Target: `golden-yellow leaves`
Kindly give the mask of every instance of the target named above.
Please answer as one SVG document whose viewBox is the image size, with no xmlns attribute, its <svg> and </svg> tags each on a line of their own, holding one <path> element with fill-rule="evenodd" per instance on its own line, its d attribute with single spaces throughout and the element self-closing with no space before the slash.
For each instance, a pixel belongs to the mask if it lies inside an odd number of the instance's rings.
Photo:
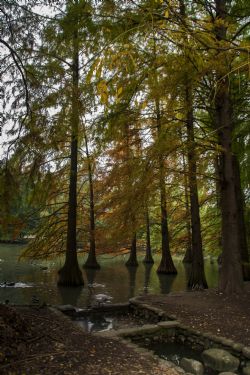
<svg viewBox="0 0 250 375">
<path fill-rule="evenodd" d="M 117 90 L 116 95 L 116 103 L 119 103 L 120 102 L 123 91 L 123 87 L 119 87 Z"/>
<path fill-rule="evenodd" d="M 100 96 L 101 100 L 101 103 L 107 105 L 108 103 L 108 96 L 109 98 L 108 92 L 108 88 L 106 82 L 103 80 L 101 81 L 97 84 L 97 91 Z"/>
<path fill-rule="evenodd" d="M 101 59 L 97 58 L 92 65 L 87 74 L 86 78 L 86 82 L 88 85 L 91 81 L 92 77 L 100 62 L 100 60 Z"/>
</svg>

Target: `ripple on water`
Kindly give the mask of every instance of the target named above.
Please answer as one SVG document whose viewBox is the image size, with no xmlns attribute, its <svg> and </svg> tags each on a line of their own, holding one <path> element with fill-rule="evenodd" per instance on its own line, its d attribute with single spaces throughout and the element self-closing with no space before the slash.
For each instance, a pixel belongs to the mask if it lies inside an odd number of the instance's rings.
<svg viewBox="0 0 250 375">
<path fill-rule="evenodd" d="M 6 282 L 1 284 L 0 283 L 0 288 L 29 288 L 33 287 L 33 285 L 20 282 L 15 283 L 13 282 Z"/>
</svg>

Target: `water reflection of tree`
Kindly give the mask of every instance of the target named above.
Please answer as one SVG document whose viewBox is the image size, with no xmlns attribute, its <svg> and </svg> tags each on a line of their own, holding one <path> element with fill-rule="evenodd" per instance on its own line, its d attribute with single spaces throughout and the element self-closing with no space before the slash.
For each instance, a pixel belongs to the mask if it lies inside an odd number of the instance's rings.
<svg viewBox="0 0 250 375">
<path fill-rule="evenodd" d="M 87 282 L 87 284 L 89 288 L 93 287 L 94 284 L 96 280 L 96 278 L 98 271 L 97 269 L 90 269 L 86 268 L 85 270 L 84 268 L 84 272 L 86 276 Z"/>
<path fill-rule="evenodd" d="M 148 293 L 148 289 L 150 284 L 150 278 L 151 272 L 153 265 L 153 263 L 144 263 L 144 267 L 145 271 L 144 276 L 144 293 L 146 294 Z"/>
<path fill-rule="evenodd" d="M 177 275 L 170 275 L 162 274 L 158 274 L 160 288 L 160 292 L 163 294 L 166 294 L 170 292 L 172 288 L 173 281 L 175 280 L 176 276 Z"/>
<path fill-rule="evenodd" d="M 61 302 L 64 306 L 65 305 L 69 304 L 74 306 L 78 306 L 78 301 L 83 289 L 83 287 L 82 286 L 69 288 L 60 286 L 61 287 L 58 287 L 59 294 L 61 297 Z"/>
<path fill-rule="evenodd" d="M 136 279 L 137 267 L 127 267 L 127 268 L 129 275 L 129 283 L 128 294 L 128 298 L 131 298 L 135 296 L 135 291 Z"/>
<path fill-rule="evenodd" d="M 84 270 L 86 277 L 87 281 L 87 285 L 88 291 L 87 289 L 86 304 L 89 308 L 90 307 L 93 305 L 93 297 L 95 293 L 94 289 L 94 285 L 96 280 L 97 273 L 100 271 L 98 269 L 90 268 L 85 268 Z"/>
<path fill-rule="evenodd" d="M 191 271 L 191 264 L 189 263 L 183 263 L 184 270 L 185 274 L 185 284 L 187 287 L 189 278 Z"/>
</svg>

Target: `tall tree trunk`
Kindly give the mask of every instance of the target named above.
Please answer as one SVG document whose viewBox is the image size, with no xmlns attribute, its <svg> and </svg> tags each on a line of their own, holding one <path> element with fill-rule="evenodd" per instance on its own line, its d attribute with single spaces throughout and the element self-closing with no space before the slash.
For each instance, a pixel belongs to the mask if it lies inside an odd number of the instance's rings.
<svg viewBox="0 0 250 375">
<path fill-rule="evenodd" d="M 220 185 L 220 180 L 219 163 L 219 159 L 217 155 L 214 160 L 214 165 L 215 173 L 216 183 L 215 181 L 216 187 L 215 185 L 216 191 L 216 201 L 217 209 L 220 210 L 221 208 Z"/>
<path fill-rule="evenodd" d="M 71 145 L 70 168 L 70 183 L 69 187 L 68 210 L 67 236 L 66 251 L 66 256 L 64 265 L 59 272 L 59 276 L 58 285 L 65 286 L 77 286 L 84 285 L 82 274 L 80 270 L 77 258 L 76 228 L 77 214 L 77 165 L 78 143 L 79 113 L 79 51 L 78 28 L 78 23 L 76 23 L 74 32 L 73 33 L 73 52 L 72 75 L 72 100 L 71 131 Z"/>
<path fill-rule="evenodd" d="M 191 232 L 190 213 L 189 194 L 188 185 L 188 181 L 186 163 L 185 156 L 183 153 L 182 158 L 183 158 L 184 176 L 184 180 L 185 198 L 185 202 L 186 218 L 186 222 L 187 242 L 187 246 L 185 254 L 183 259 L 183 263 L 191 263 L 192 261 L 192 237 Z"/>
<path fill-rule="evenodd" d="M 216 202 L 218 213 L 219 214 L 221 215 L 221 199 L 220 182 L 220 178 L 219 163 L 219 159 L 217 155 L 216 156 L 214 160 L 214 164 L 216 183 L 215 189 L 216 187 Z M 221 254 L 222 246 L 222 235 L 221 230 L 218 234 L 218 247 Z M 220 254 L 217 261 L 220 262 L 221 256 Z"/>
<path fill-rule="evenodd" d="M 237 202 L 234 160 L 232 148 L 232 131 L 233 127 L 232 118 L 232 107 L 230 97 L 229 77 L 221 72 L 217 74 L 218 86 L 215 95 L 215 107 L 216 125 L 219 145 L 221 146 L 222 151 L 220 155 L 220 164 L 219 162 L 220 174 L 221 202 L 222 226 L 222 250 L 221 265 L 219 277 L 219 290 L 228 294 L 239 293 L 243 290 L 243 276 L 242 271 L 240 245 Z M 216 20 L 226 20 L 226 0 L 216 0 Z M 226 23 L 220 22 L 215 28 L 216 37 L 218 41 L 226 39 Z M 222 63 L 226 64 L 224 56 Z M 227 66 L 224 71 L 227 72 Z"/>
<path fill-rule="evenodd" d="M 164 160 L 162 155 L 160 152 L 159 161 L 159 177 L 160 193 L 161 215 L 161 225 L 162 251 L 162 255 L 160 264 L 157 270 L 157 273 L 172 274 L 178 274 L 174 264 L 171 256 L 169 243 L 168 220 L 166 202 L 166 192 L 165 181 L 164 164 Z M 156 100 L 156 119 L 157 123 L 158 139 L 161 135 L 161 120 L 160 107 L 159 100 Z"/>
<path fill-rule="evenodd" d="M 88 165 L 88 172 L 89 188 L 90 208 L 89 212 L 90 218 L 90 234 L 89 232 L 90 240 L 90 247 L 88 257 L 84 265 L 84 268 L 87 268 L 100 269 L 100 266 L 96 258 L 96 254 L 95 233 L 95 221 L 94 200 L 94 191 L 92 173 L 91 161 L 90 158 L 88 146 L 88 141 L 85 126 L 84 128 L 84 133 L 85 143 L 86 153 Z"/>
<path fill-rule="evenodd" d="M 246 229 L 244 217 L 244 199 L 241 186 L 240 172 L 240 168 L 239 163 L 236 157 L 234 157 L 234 164 L 236 191 L 237 202 L 238 214 L 238 218 L 240 242 L 241 258 L 242 262 L 244 262 L 248 263 L 249 261 L 249 256 L 247 240 Z"/>
<path fill-rule="evenodd" d="M 152 255 L 151 247 L 150 236 L 150 224 L 148 208 L 146 205 L 146 211 L 145 215 L 146 219 L 146 254 L 144 259 L 143 262 L 147 264 L 153 264 L 154 262 Z"/>
<path fill-rule="evenodd" d="M 190 273 L 188 283 L 188 287 L 192 289 L 203 289 L 208 287 L 205 276 L 204 267 L 204 263 L 202 245 L 201 229 L 199 207 L 197 180 L 196 154 L 195 147 L 194 130 L 193 107 L 193 96 L 192 89 L 189 83 L 187 81 L 186 86 L 186 95 L 185 102 L 187 110 L 187 116 L 186 121 L 187 125 L 188 161 L 188 174 L 190 198 L 191 217 L 192 235 L 192 260 Z"/>
<path fill-rule="evenodd" d="M 137 255 L 137 245 L 136 232 L 133 237 L 130 250 L 130 254 L 129 258 L 126 263 L 126 266 L 129 267 L 136 267 L 138 266 Z"/>
</svg>

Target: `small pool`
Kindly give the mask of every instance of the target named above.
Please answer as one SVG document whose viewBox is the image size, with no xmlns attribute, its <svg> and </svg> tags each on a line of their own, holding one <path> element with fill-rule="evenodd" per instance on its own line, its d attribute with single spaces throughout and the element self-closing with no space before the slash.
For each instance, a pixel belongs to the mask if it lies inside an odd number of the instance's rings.
<svg viewBox="0 0 250 375">
<path fill-rule="evenodd" d="M 182 358 L 190 358 L 201 362 L 202 361 L 201 356 L 201 352 L 199 352 L 183 344 L 173 342 L 165 343 L 153 342 L 149 345 L 148 349 L 152 350 L 155 354 L 159 356 L 159 357 L 172 362 L 179 366 Z"/>
<path fill-rule="evenodd" d="M 133 315 L 132 313 L 122 313 L 117 314 L 95 313 L 88 316 L 83 316 L 72 319 L 78 325 L 86 332 L 90 333 L 95 332 L 102 332 L 111 330 L 115 330 L 127 328 L 137 327 L 146 324 L 146 320 Z"/>
</svg>

